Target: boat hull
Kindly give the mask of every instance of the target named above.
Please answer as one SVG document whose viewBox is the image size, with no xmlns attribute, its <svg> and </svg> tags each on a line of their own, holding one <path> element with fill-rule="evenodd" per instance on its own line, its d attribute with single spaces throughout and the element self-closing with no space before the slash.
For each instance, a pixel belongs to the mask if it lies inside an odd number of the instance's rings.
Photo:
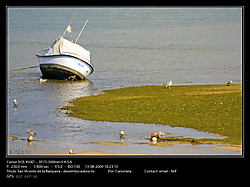
<svg viewBox="0 0 250 187">
<path fill-rule="evenodd" d="M 42 73 L 44 78 L 61 79 L 67 79 L 71 76 L 72 76 L 76 75 L 76 79 L 82 80 L 86 78 L 87 76 L 93 72 L 93 67 L 89 64 L 75 57 L 67 55 L 46 55 L 48 56 L 37 55 L 40 65 L 40 69 Z"/>
</svg>

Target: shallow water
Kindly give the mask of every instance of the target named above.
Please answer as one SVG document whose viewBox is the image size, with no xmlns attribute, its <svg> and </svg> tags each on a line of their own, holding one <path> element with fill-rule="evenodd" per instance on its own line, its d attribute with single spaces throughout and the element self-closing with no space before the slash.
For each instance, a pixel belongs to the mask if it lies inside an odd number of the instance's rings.
<svg viewBox="0 0 250 187">
<path fill-rule="evenodd" d="M 7 89 L 8 103 L 7 136 L 14 136 L 27 139 L 27 129 L 34 129 L 37 134 L 36 139 L 43 139 L 43 141 L 34 141 L 31 145 L 23 140 L 9 140 L 7 154 L 18 154 L 18 150 L 24 150 L 32 154 L 61 153 L 67 153 L 70 148 L 77 152 L 99 151 L 109 153 L 181 154 L 240 154 L 236 152 L 214 149 L 209 146 L 200 146 L 178 145 L 164 147 L 145 145 L 124 145 L 120 146 L 114 145 L 110 146 L 90 144 L 82 144 L 90 142 L 120 142 L 119 135 L 120 130 L 124 130 L 126 134 L 125 142 L 147 142 L 144 137 L 149 137 L 152 131 L 163 131 L 170 132 L 172 136 L 178 136 L 200 138 L 219 138 L 215 135 L 190 129 L 150 124 L 135 124 L 88 121 L 69 117 L 59 108 L 75 98 L 92 95 L 101 90 L 140 85 L 160 85 L 171 79 L 176 84 L 223 84 L 232 79 L 234 83 L 241 83 L 241 8 L 212 9 L 140 8 L 85 8 L 77 9 L 76 19 L 72 23 L 72 36 L 68 34 L 64 37 L 76 37 L 86 19 L 90 20 L 79 40 L 79 44 L 91 51 L 91 59 L 96 71 L 84 81 L 69 81 L 49 80 L 45 83 L 40 83 L 41 72 L 38 67 L 21 70 L 17 69 L 39 65 L 35 55 L 40 49 L 48 47 L 64 30 L 76 9 L 46 8 L 8 8 L 8 84 Z M 18 108 L 13 108 L 12 102 L 15 97 L 19 103 Z"/>
</svg>

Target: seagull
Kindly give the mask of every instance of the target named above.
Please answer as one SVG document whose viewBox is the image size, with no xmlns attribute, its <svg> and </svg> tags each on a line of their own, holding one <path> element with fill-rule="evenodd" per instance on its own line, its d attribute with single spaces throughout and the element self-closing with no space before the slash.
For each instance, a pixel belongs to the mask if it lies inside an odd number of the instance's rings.
<svg viewBox="0 0 250 187">
<path fill-rule="evenodd" d="M 162 135 L 163 139 L 166 134 L 170 134 L 171 133 L 163 132 L 160 131 L 159 134 L 161 137 Z"/>
<path fill-rule="evenodd" d="M 26 132 L 29 134 L 35 136 L 37 134 L 32 130 L 30 129 Z"/>
<path fill-rule="evenodd" d="M 18 103 L 16 99 L 14 99 L 13 102 L 14 107 L 17 107 L 18 105 Z"/>
<path fill-rule="evenodd" d="M 40 78 L 40 83 L 43 83 L 47 81 L 47 79 Z"/>
<path fill-rule="evenodd" d="M 157 132 L 153 132 L 151 133 L 151 137 L 150 141 L 153 141 L 151 142 L 156 143 L 158 141 L 159 135 Z"/>
<path fill-rule="evenodd" d="M 232 80 L 230 80 L 227 84 L 227 86 L 231 86 L 232 84 Z"/>
<path fill-rule="evenodd" d="M 158 139 L 156 138 L 158 137 L 152 137 L 151 140 L 153 143 L 156 143 Z"/>
<path fill-rule="evenodd" d="M 72 148 L 69 150 L 69 154 L 75 154 Z"/>
<path fill-rule="evenodd" d="M 33 136 L 28 136 L 27 141 L 33 141 Z"/>
<path fill-rule="evenodd" d="M 119 136 L 120 134 L 120 138 L 121 138 L 125 136 L 125 132 L 123 131 L 124 130 L 120 131 Z"/>
<path fill-rule="evenodd" d="M 173 83 L 174 82 L 170 81 L 164 84 L 166 87 L 166 89 L 172 89 L 170 87 Z"/>
</svg>

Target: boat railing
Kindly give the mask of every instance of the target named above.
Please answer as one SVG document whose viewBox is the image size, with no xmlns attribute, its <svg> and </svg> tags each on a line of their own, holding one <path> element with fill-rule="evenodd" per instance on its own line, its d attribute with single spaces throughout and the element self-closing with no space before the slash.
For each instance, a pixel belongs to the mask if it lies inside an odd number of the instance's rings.
<svg viewBox="0 0 250 187">
<path fill-rule="evenodd" d="M 38 54 L 39 55 L 44 55 L 45 56 L 50 50 L 50 48 L 47 48 L 40 50 Z"/>
</svg>

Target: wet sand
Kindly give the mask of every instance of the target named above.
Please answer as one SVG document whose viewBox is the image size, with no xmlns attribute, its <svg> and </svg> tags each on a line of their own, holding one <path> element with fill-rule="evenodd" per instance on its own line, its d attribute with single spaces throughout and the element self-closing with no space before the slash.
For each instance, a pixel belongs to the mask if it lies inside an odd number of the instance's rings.
<svg viewBox="0 0 250 187">
<path fill-rule="evenodd" d="M 153 153 L 117 153 L 113 152 L 97 151 L 81 151 L 81 150 L 78 152 L 73 153 L 75 154 L 68 154 L 70 153 L 64 154 L 43 154 L 40 156 L 146 156 L 163 155 L 165 155 L 161 153 L 157 154 L 157 152 Z M 229 151 L 230 152 L 234 155 L 240 155 L 241 152 L 242 154 L 242 146 L 240 145 L 229 145 L 223 144 L 225 145 L 219 145 L 217 144 L 214 146 L 211 145 L 209 146 L 211 150 L 218 149 L 222 150 L 221 153 L 217 154 L 216 152 L 212 154 L 214 155 L 223 155 L 224 151 L 223 150 Z M 181 146 L 181 143 L 175 143 L 171 146 L 167 144 L 165 144 L 159 145 L 162 147 L 168 147 L 177 146 L 175 147 Z M 199 145 L 195 145 L 189 144 L 185 146 L 188 147 L 192 149 L 195 149 L 199 147 Z M 107 143 L 104 145 L 109 146 L 125 146 L 122 144 L 109 144 Z M 186 152 L 182 155 L 190 155 L 190 153 Z M 207 146 L 209 145 L 204 145 Z M 166 156 L 168 155 L 167 153 Z M 176 154 L 179 155 L 181 154 Z"/>
<path fill-rule="evenodd" d="M 242 152 L 242 145 L 222 145 L 218 146 L 213 146 L 212 148 L 218 149 L 229 150 L 229 151 Z"/>
</svg>

